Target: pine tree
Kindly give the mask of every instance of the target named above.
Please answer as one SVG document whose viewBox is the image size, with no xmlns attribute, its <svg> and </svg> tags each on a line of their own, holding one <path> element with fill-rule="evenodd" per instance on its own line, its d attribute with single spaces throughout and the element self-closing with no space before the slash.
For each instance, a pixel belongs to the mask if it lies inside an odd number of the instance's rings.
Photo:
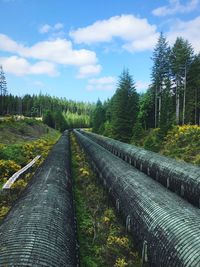
<svg viewBox="0 0 200 267">
<path fill-rule="evenodd" d="M 100 100 L 98 100 L 92 116 L 92 118 L 93 132 L 97 133 L 102 134 L 104 129 L 103 130 L 103 126 L 105 122 L 106 118 L 105 117 L 105 111 L 103 106 Z"/>
<path fill-rule="evenodd" d="M 193 57 L 193 50 L 191 45 L 188 41 L 183 39 L 182 37 L 178 37 L 175 42 L 171 50 L 170 59 L 172 74 L 173 80 L 175 84 L 174 91 L 176 107 L 175 106 L 176 112 L 176 124 L 180 124 L 180 122 L 185 123 L 185 117 L 186 95 L 187 73 L 187 71 L 192 61 Z M 181 117 L 181 109 L 182 111 L 182 120 Z"/>
<path fill-rule="evenodd" d="M 155 97 L 155 110 L 154 108 L 155 116 L 155 128 L 159 126 L 160 128 L 161 118 L 162 114 L 161 113 L 163 109 L 162 107 L 163 103 L 163 94 L 167 95 L 166 94 L 166 91 L 170 91 L 170 86 L 169 82 L 170 78 L 170 68 L 169 59 L 170 49 L 165 37 L 164 37 L 162 33 L 161 33 L 159 37 L 158 41 L 154 50 L 152 59 L 153 61 L 152 75 L 152 79 Z"/>
<path fill-rule="evenodd" d="M 200 52 L 199 54 L 194 56 L 194 59 L 188 69 L 187 78 L 186 102 L 186 108 L 185 119 L 186 123 L 195 124 L 196 124 L 200 125 Z"/>
<path fill-rule="evenodd" d="M 147 92 L 140 96 L 139 105 L 138 122 L 140 122 L 144 130 L 146 130 L 150 128 L 154 128 L 155 124 L 155 115 L 154 117 L 155 111 L 155 92 L 153 87 L 151 86 L 150 86 L 147 91 Z"/>
<path fill-rule="evenodd" d="M 124 70 L 121 75 L 119 79 L 118 87 L 113 97 L 112 102 L 111 121 L 113 133 L 113 137 L 121 141 L 128 142 L 130 142 L 132 135 L 132 131 L 134 124 L 136 121 L 138 110 L 138 95 L 136 91 L 132 76 L 130 75 L 128 70 Z"/>
<path fill-rule="evenodd" d="M 55 128 L 55 123 L 54 116 L 52 112 L 53 111 L 48 110 L 44 113 L 43 118 L 43 122 L 49 126 L 49 127 L 54 128 Z"/>
<path fill-rule="evenodd" d="M 55 125 L 55 129 L 60 131 L 61 132 L 65 131 L 68 128 L 67 121 L 66 121 L 64 116 L 62 112 L 61 111 L 57 111 L 56 113 L 55 111 L 54 117 L 53 115 L 55 121 L 54 124 Z"/>
<path fill-rule="evenodd" d="M 2 115 L 7 112 L 6 111 L 6 110 L 4 106 L 4 99 L 7 94 L 7 84 L 5 76 L 3 69 L 2 65 L 1 67 L 0 65 L 0 95 L 1 99 L 0 104 L 1 102 L 1 113 Z"/>
</svg>

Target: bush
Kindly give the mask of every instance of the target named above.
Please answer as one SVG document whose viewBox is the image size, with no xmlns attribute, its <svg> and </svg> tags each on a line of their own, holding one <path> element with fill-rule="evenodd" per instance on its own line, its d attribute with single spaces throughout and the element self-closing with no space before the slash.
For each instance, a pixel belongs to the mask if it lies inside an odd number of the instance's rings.
<svg viewBox="0 0 200 267">
<path fill-rule="evenodd" d="M 140 122 L 136 122 L 133 128 L 133 133 L 131 141 L 132 144 L 138 145 L 142 145 L 142 141 L 144 136 L 144 130 L 141 123 Z"/>
<path fill-rule="evenodd" d="M 12 160 L 16 162 L 16 163 L 21 165 L 25 164 L 26 160 L 26 159 L 23 152 L 22 154 L 22 151 L 23 145 L 19 144 L 15 144 L 11 145 L 5 146 L 1 149 L 0 150 L 0 158 L 6 160 Z"/>
<path fill-rule="evenodd" d="M 48 110 L 44 113 L 43 118 L 43 123 L 47 124 L 49 127 L 54 128 L 55 126 L 54 116 L 52 112 L 49 110 Z"/>
<path fill-rule="evenodd" d="M 144 148 L 148 150 L 154 151 L 155 152 L 159 152 L 161 148 L 162 142 L 162 137 L 160 135 L 160 129 L 158 128 L 154 129 L 152 129 L 147 137 L 145 138 L 144 143 Z"/>
<path fill-rule="evenodd" d="M 103 135 L 111 138 L 113 137 L 113 131 L 112 126 L 110 122 L 106 121 L 104 124 L 104 130 Z"/>
<path fill-rule="evenodd" d="M 0 160 L 0 180 L 1 184 L 5 183 L 7 179 L 8 178 L 13 174 L 22 168 L 21 167 L 21 166 L 17 164 L 12 160 Z"/>
<path fill-rule="evenodd" d="M 175 126 L 166 136 L 162 152 L 162 154 L 173 157 L 174 158 L 200 165 L 200 158 L 199 154 L 200 148 L 200 127 L 195 125 L 185 125 L 183 126 Z"/>
</svg>

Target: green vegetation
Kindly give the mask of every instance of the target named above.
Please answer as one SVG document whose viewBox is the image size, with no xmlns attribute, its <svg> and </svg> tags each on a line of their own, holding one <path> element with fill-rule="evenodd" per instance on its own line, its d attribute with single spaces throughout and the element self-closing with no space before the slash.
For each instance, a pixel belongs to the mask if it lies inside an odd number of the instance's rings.
<svg viewBox="0 0 200 267">
<path fill-rule="evenodd" d="M 151 77 L 151 84 L 145 94 L 137 95 L 133 79 L 128 70 L 124 70 L 119 78 L 118 84 L 115 93 L 111 99 L 102 103 L 99 99 L 96 105 L 68 100 L 64 98 L 53 97 L 46 95 L 26 95 L 22 97 L 8 95 L 6 90 L 0 97 L 3 109 L 0 111 L 2 115 L 22 115 L 30 117 L 40 117 L 48 125 L 58 130 L 62 131 L 66 128 L 87 128 L 92 126 L 94 132 L 118 139 L 127 142 L 133 142 L 137 144 L 139 129 L 146 131 L 155 128 L 160 128 L 159 132 L 162 142 L 168 131 L 175 125 L 187 125 L 200 124 L 200 54 L 195 54 L 191 44 L 179 36 L 171 48 L 165 36 L 161 33 L 154 49 L 152 58 L 153 62 Z"/>
<path fill-rule="evenodd" d="M 119 221 L 113 207 L 108 198 L 101 185 L 99 185 L 95 176 L 89 166 L 84 154 L 79 147 L 73 134 L 71 137 L 72 151 L 72 169 L 74 182 L 76 206 L 76 211 L 78 222 L 78 234 L 80 245 L 81 266 L 90 267 L 108 267 L 112 266 L 119 267 L 133 267 L 141 266 L 140 259 L 137 252 L 134 247 L 132 238 L 126 234 L 126 231 Z"/>
<path fill-rule="evenodd" d="M 131 75 L 130 75 L 128 70 L 124 70 L 119 78 L 118 87 L 112 99 L 111 114 L 111 120 L 113 136 L 116 139 L 121 140 L 119 141 L 129 142 L 131 138 L 132 134 L 132 129 L 136 121 L 138 110 L 138 95 L 135 88 L 133 80 Z"/>
<path fill-rule="evenodd" d="M 163 136 L 161 131 L 159 128 L 143 131 L 142 135 L 137 135 L 137 144 L 134 139 L 133 143 L 141 146 L 148 150 L 161 153 L 161 154 L 177 159 L 175 160 L 180 160 L 199 165 L 200 167 L 200 157 L 199 153 L 200 149 L 200 126 L 194 125 L 185 125 L 181 126 L 175 126 L 171 128 L 165 136 Z"/>
<path fill-rule="evenodd" d="M 148 133 L 144 139 L 143 137 L 143 145 L 145 149 L 150 150 L 155 152 L 159 152 L 162 146 L 162 142 L 164 141 L 163 136 L 161 134 L 161 130 L 158 128 L 154 129 L 151 129 Z M 141 143 L 142 145 L 142 142 Z"/>
<path fill-rule="evenodd" d="M 85 128 L 90 126 L 90 116 L 86 114 L 84 114 L 72 113 L 68 111 L 65 113 L 60 112 L 62 111 L 53 112 L 49 110 L 46 110 L 43 116 L 43 122 L 48 125 L 48 126 L 60 131 L 61 132 L 62 132 L 67 129 L 76 128 Z"/>
<path fill-rule="evenodd" d="M 68 128 L 67 122 L 64 116 L 61 111 L 58 111 L 54 113 L 49 110 L 48 110 L 44 113 L 43 118 L 43 123 L 47 124 L 48 126 L 57 130 L 61 132 L 62 132 Z"/>
<path fill-rule="evenodd" d="M 92 117 L 92 121 L 93 131 L 99 133 L 103 133 L 104 129 L 104 124 L 106 120 L 105 114 L 105 110 L 100 100 L 98 100 Z"/>
<path fill-rule="evenodd" d="M 0 148 L 0 181 L 5 180 L 15 172 L 25 165 L 38 155 L 42 155 L 42 159 L 46 157 L 51 146 L 56 142 L 60 135 L 58 132 L 37 121 L 31 120 L 32 121 L 2 122 L 1 125 L 2 130 L 0 133 L 0 141 L 1 139 Z M 7 134 L 6 139 L 3 139 L 2 136 L 5 137 L 5 133 Z M 10 139 L 9 130 L 11 134 L 11 138 Z M 15 133 L 14 138 L 13 137 L 13 132 Z M 33 134 L 35 136 L 33 139 Z"/>
<path fill-rule="evenodd" d="M 195 54 L 190 43 L 179 36 L 171 48 L 162 32 L 159 37 L 152 56 L 153 64 L 151 76 L 152 82 L 146 93 L 139 95 L 135 92 L 134 83 L 132 77 L 128 71 L 124 71 L 119 79 L 115 94 L 111 99 L 103 103 L 97 102 L 92 121 L 93 131 L 100 134 L 126 142 L 130 142 L 134 144 L 143 146 L 158 153 L 163 147 L 167 133 L 172 130 L 175 125 L 200 125 L 200 54 Z"/>
<path fill-rule="evenodd" d="M 0 95 L 0 100 L 1 106 L 0 114 L 4 116 L 9 116 L 18 115 L 28 117 L 38 117 L 47 119 L 46 116 L 51 116 L 51 120 L 49 125 L 54 128 L 63 130 L 64 126 L 69 128 L 82 127 L 90 127 L 90 117 L 92 112 L 94 108 L 94 105 L 89 103 L 79 102 L 74 101 L 63 98 L 52 97 L 47 95 L 27 95 L 20 97 L 6 94 Z M 63 122 L 65 124 L 63 127 Z M 58 119 L 59 121 L 57 125 Z"/>
<path fill-rule="evenodd" d="M 33 120 L 27 120 L 19 121 L 9 120 L 5 122 L 1 122 L 0 127 L 1 131 L 0 132 L 0 189 L 7 180 L 16 172 L 31 161 L 35 157 L 38 155 L 41 155 L 41 157 L 31 169 L 29 173 L 21 176 L 13 185 L 9 194 L 4 193 L 0 191 L 0 220 L 4 217 L 14 202 L 30 180 L 36 169 L 43 161 L 46 157 L 53 144 L 59 139 L 60 133 L 48 127 L 40 122 Z"/>
<path fill-rule="evenodd" d="M 64 112 L 64 116 L 67 122 L 68 128 L 86 128 L 90 127 L 91 124 L 90 119 L 91 114 L 88 113 L 79 113 L 77 112 L 73 113 L 69 111 L 68 110 L 65 114 Z M 91 113 L 93 109 L 91 105 Z"/>
<path fill-rule="evenodd" d="M 93 131 L 97 133 L 103 134 L 125 142 L 130 142 L 132 135 L 132 128 L 136 122 L 138 111 L 138 105 L 139 97 L 136 91 L 134 84 L 133 79 L 128 70 L 124 70 L 119 78 L 118 87 L 114 95 L 111 99 L 103 104 L 99 101 L 97 103 L 95 110 L 94 110 L 92 122 L 93 122 Z"/>
<path fill-rule="evenodd" d="M 4 120 L 5 121 L 0 121 L 0 143 L 7 144 L 16 144 L 16 143 L 28 141 L 35 140 L 43 135 L 55 132 L 54 130 L 45 125 L 40 121 L 33 119 L 17 119 L 14 117 L 9 117 Z"/>
<path fill-rule="evenodd" d="M 200 147 L 200 127 L 195 125 L 185 125 L 183 126 L 178 126 L 174 127 L 171 131 L 169 131 L 163 143 L 163 147 L 160 152 L 165 155 L 168 156 L 172 157 L 179 160 L 184 160 L 184 161 L 199 165 L 200 167 L 200 153 L 199 155 Z"/>
</svg>

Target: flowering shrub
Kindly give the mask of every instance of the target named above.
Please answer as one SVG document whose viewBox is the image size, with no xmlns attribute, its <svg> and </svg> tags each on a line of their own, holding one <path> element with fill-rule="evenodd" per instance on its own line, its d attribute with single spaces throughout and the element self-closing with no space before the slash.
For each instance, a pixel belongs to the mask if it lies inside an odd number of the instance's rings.
<svg viewBox="0 0 200 267">
<path fill-rule="evenodd" d="M 127 237 L 121 236 L 123 237 L 112 236 L 108 236 L 107 243 L 110 246 L 116 245 L 121 247 L 128 248 L 129 246 L 129 239 Z"/>
<path fill-rule="evenodd" d="M 125 260 L 124 258 L 117 258 L 117 259 L 115 263 L 114 267 L 123 267 L 128 266 L 128 265 Z"/>
<path fill-rule="evenodd" d="M 0 206 L 0 222 L 2 220 L 5 215 L 6 215 L 10 208 L 11 207 L 6 206 L 2 206 L 1 208 Z"/>
<path fill-rule="evenodd" d="M 153 152 L 158 152 L 160 149 L 162 140 L 161 139 L 160 132 L 160 128 L 155 128 L 157 129 L 151 129 L 151 130 L 148 135 L 144 138 L 144 142 L 143 147 L 148 150 L 155 151 Z"/>
<path fill-rule="evenodd" d="M 195 163 L 200 165 L 200 158 L 199 154 L 200 148 L 200 127 L 196 125 L 185 125 L 183 126 L 177 126 L 172 129 L 167 135 L 165 139 L 163 150 L 160 152 L 165 155 L 170 156 L 179 160 L 183 160 L 187 162 Z"/>
<path fill-rule="evenodd" d="M 48 153 L 51 148 L 59 138 L 60 134 L 57 133 L 52 135 L 47 135 L 44 137 L 37 140 L 23 143 L 10 145 L 0 144 L 0 189 L 6 181 L 16 172 L 31 161 L 35 157 L 38 155 L 42 156 L 34 165 L 27 174 L 21 176 L 11 187 L 12 191 L 11 197 L 4 195 L 0 195 L 0 221 L 6 214 L 9 210 L 12 205 L 13 201 L 15 201 L 20 193 L 26 186 L 30 180 L 34 173 L 34 171 L 42 162 L 46 157 Z"/>
<path fill-rule="evenodd" d="M 0 151 L 6 147 L 5 145 L 0 143 Z"/>
<path fill-rule="evenodd" d="M 17 164 L 12 160 L 0 160 L 0 182 L 3 183 L 13 174 L 19 170 L 20 170 L 21 166 Z"/>
</svg>

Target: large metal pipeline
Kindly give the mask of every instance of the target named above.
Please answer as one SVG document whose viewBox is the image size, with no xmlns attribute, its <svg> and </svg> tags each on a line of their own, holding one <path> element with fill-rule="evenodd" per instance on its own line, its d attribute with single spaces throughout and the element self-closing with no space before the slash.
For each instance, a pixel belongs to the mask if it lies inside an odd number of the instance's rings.
<svg viewBox="0 0 200 267">
<path fill-rule="evenodd" d="M 183 162 L 177 161 L 171 158 L 163 156 L 157 153 L 152 152 L 136 146 L 128 144 L 106 137 L 88 132 L 80 131 L 85 135 L 93 140 L 111 152 L 124 160 L 157 181 L 169 189 L 182 197 L 186 199 L 195 206 L 200 207 L 200 168 L 194 165 Z"/>
<path fill-rule="evenodd" d="M 36 266 L 61 267 L 59 266 L 72 267 L 77 266 L 78 262 L 78 258 L 76 238 L 76 227 L 74 214 L 70 168 L 70 151 L 68 134 L 66 131 L 54 147 L 44 162 L 34 175 L 30 183 L 6 216 L 0 226 L 0 266 L 4 266 L 8 267 L 15 266 Z"/>
<path fill-rule="evenodd" d="M 171 192 L 149 177 L 115 156 L 105 149 L 78 131 L 75 132 L 79 142 L 82 146 L 89 158 L 91 164 L 101 180 L 115 204 L 116 208 L 123 218 L 126 223 L 127 230 L 131 232 L 140 250 L 143 251 L 143 260 L 148 262 L 149 266 L 160 267 L 195 267 L 200 266 L 200 210 L 187 202 L 175 194 Z"/>
</svg>

